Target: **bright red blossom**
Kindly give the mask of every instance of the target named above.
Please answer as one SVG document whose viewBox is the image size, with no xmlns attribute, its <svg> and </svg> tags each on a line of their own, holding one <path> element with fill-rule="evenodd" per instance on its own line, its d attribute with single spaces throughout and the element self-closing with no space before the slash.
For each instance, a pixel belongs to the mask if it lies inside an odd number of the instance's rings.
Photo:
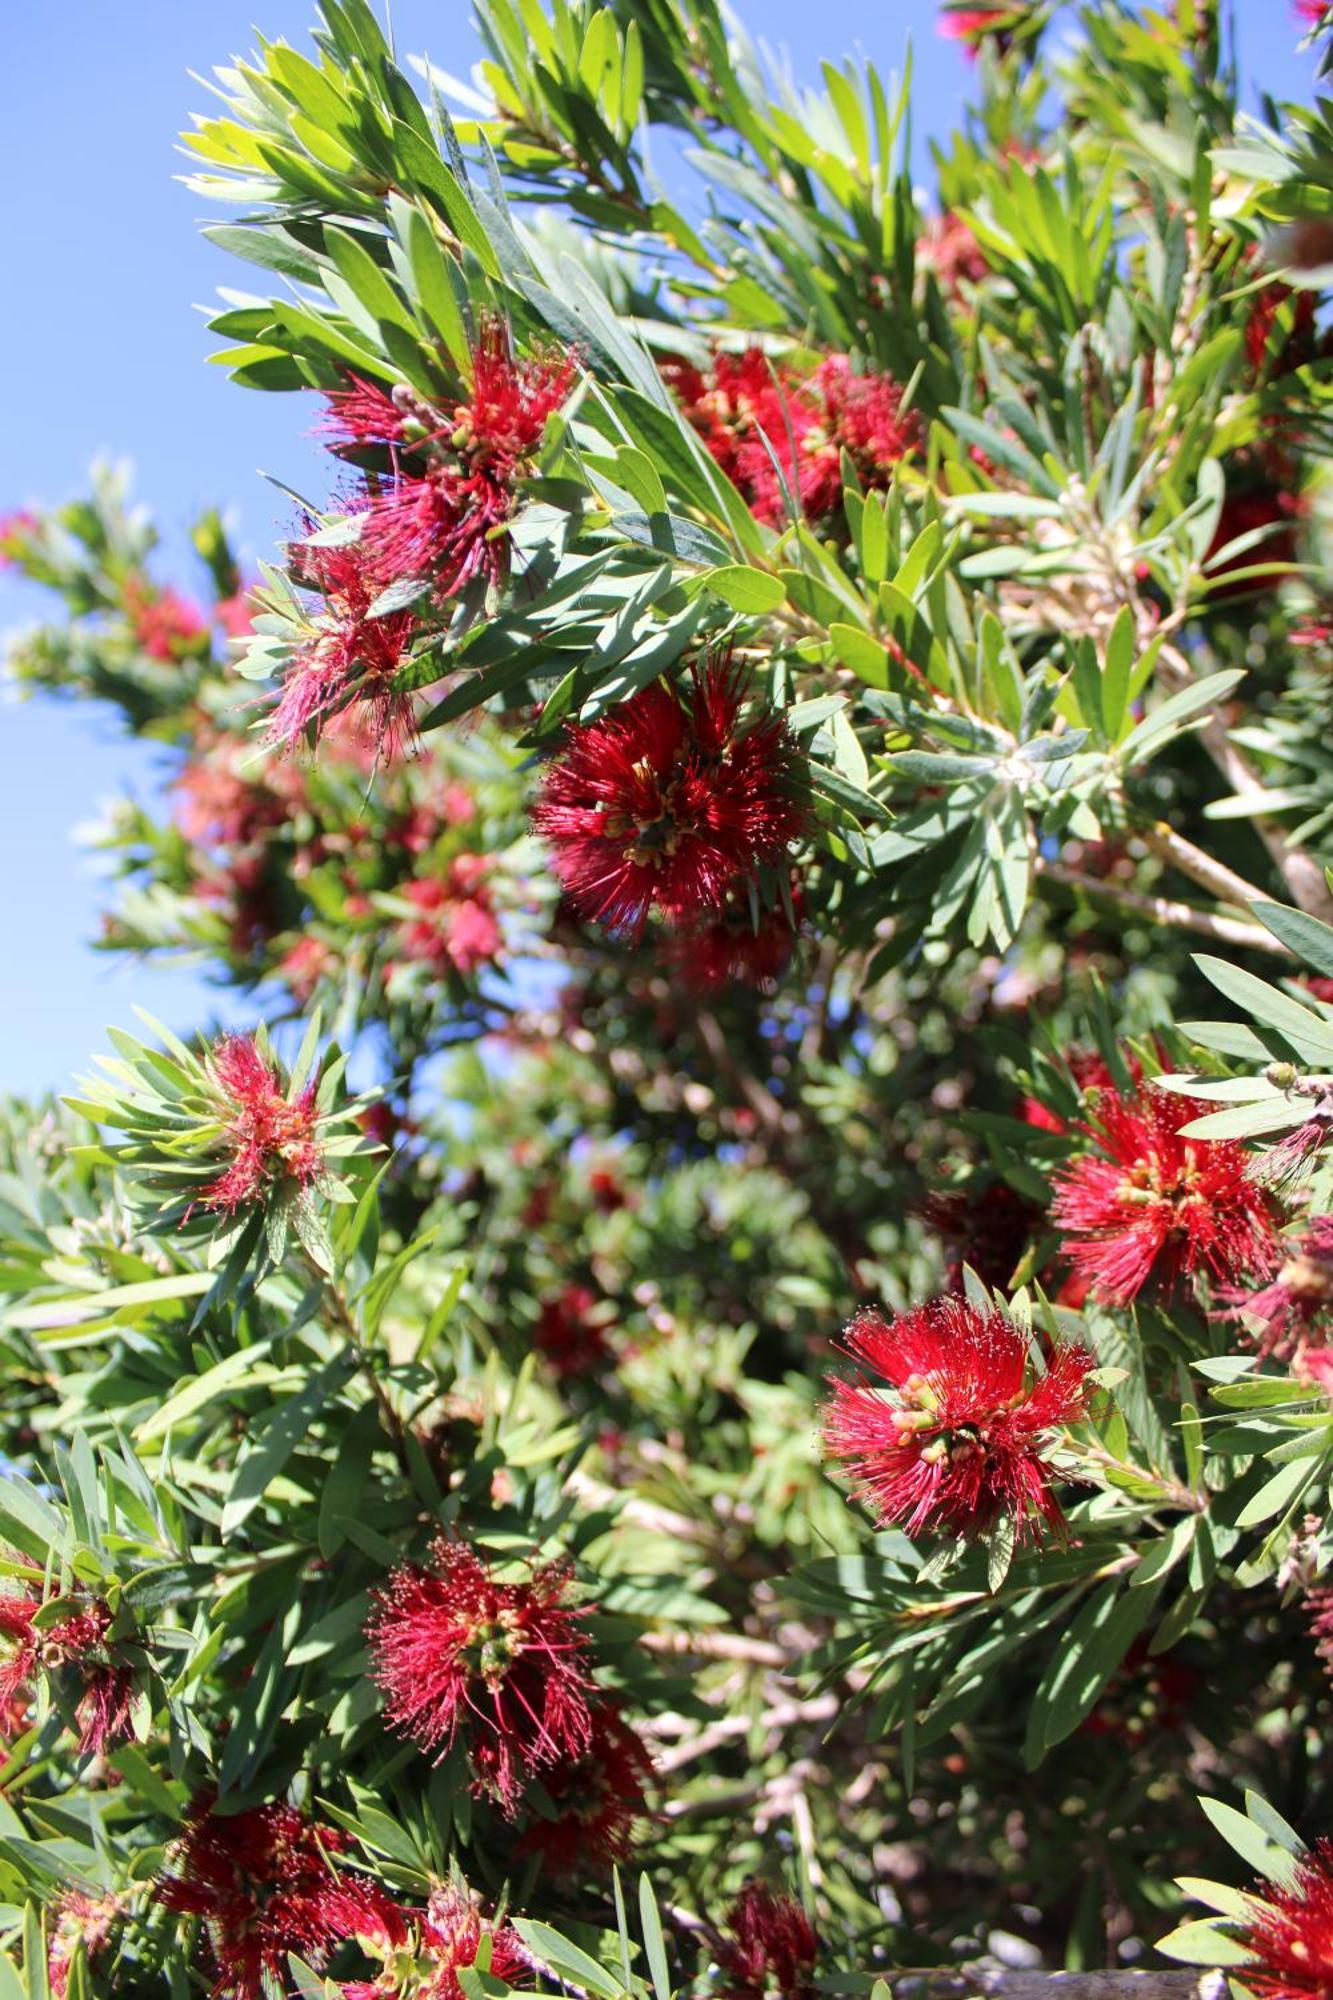
<svg viewBox="0 0 1333 2000">
<path fill-rule="evenodd" d="M 72 1694 L 80 1754 L 99 1754 L 131 1734 L 130 1715 L 135 1686 L 133 1672 L 107 1637 L 112 1618 L 101 1599 L 89 1601 L 83 1609 L 41 1630 L 32 1623 L 43 1601 L 30 1594 L 7 1593 L 0 1597 L 0 1739 L 16 1736 L 26 1728 L 35 1678 L 42 1673 L 57 1675 Z"/>
<path fill-rule="evenodd" d="M 1123 1304 L 1135 1298 L 1150 1280 L 1166 1288 L 1204 1272 L 1222 1283 L 1234 1283 L 1247 1271 L 1268 1269 L 1277 1245 L 1270 1200 L 1249 1174 L 1249 1157 L 1237 1142 L 1185 1138 L 1179 1130 L 1210 1108 L 1193 1100 L 1146 1086 L 1127 1098 L 1104 1092 L 1098 1100 L 1094 1121 L 1081 1129 L 1100 1147 L 1056 1171 L 1052 1218 L 1064 1231 L 1062 1253 L 1099 1296 Z"/>
<path fill-rule="evenodd" d="M 901 389 L 887 374 L 857 374 L 846 355 L 827 356 L 809 375 L 770 361 L 762 349 L 753 347 L 738 355 L 719 353 L 712 360 L 710 377 L 686 362 L 668 361 L 662 371 L 680 398 L 685 415 L 700 434 L 713 457 L 741 491 L 757 517 L 773 526 L 782 526 L 790 514 L 789 492 L 812 519 L 825 518 L 842 504 L 841 453 L 849 453 L 865 486 L 882 487 L 889 482 L 899 462 L 915 450 L 921 435 L 917 418 L 901 411 Z"/>
<path fill-rule="evenodd" d="M 158 1880 L 155 1894 L 171 1911 L 202 1919 L 216 1975 L 212 2000 L 266 2000 L 271 1983 L 286 1985 L 289 1954 L 298 1954 L 314 1966 L 322 1965 L 333 1946 L 347 1936 L 348 1896 L 361 1896 L 368 1914 L 382 1902 L 372 1886 L 342 1872 L 333 1858 L 348 1846 L 347 1836 L 335 1829 L 320 1827 L 292 1806 L 274 1803 L 226 1815 L 216 1812 L 214 1794 L 207 1790 L 193 1800 L 181 1835 L 168 1854 L 171 1872 Z"/>
<path fill-rule="evenodd" d="M 730 891 L 762 865 L 777 863 L 806 825 L 801 797 L 803 766 L 780 715 L 766 711 L 742 720 L 743 677 L 723 661 L 696 670 L 683 701 L 676 690 L 659 680 L 596 722 L 571 730 L 565 751 L 548 769 L 533 816 L 534 829 L 550 844 L 555 871 L 578 913 L 636 940 L 653 908 L 677 927 L 723 906 Z"/>
<path fill-rule="evenodd" d="M 353 1898 L 346 1913 L 347 1936 L 356 1938 L 370 1955 L 384 1958 L 382 1970 L 372 1979 L 342 1985 L 343 2000 L 464 2000 L 457 1972 L 475 1966 L 484 1939 L 490 1939 L 489 1975 L 510 1985 L 523 1985 L 531 1975 L 531 1965 L 517 1932 L 508 1924 L 495 1926 L 484 1921 L 465 1889 L 449 1884 L 434 1889 L 424 1912 L 384 1902 L 377 1911 L 367 1911 L 359 1899 Z"/>
<path fill-rule="evenodd" d="M 407 434 L 407 420 L 402 400 L 381 385 L 350 374 L 343 387 L 325 394 L 326 413 L 314 429 L 326 438 L 336 450 L 370 444 L 390 447 L 403 442 Z"/>
<path fill-rule="evenodd" d="M 799 942 L 799 931 L 793 928 L 783 907 L 760 911 L 757 926 L 752 917 L 748 896 L 733 895 L 716 918 L 671 936 L 665 956 L 668 963 L 686 985 L 701 993 L 720 991 L 737 984 L 763 991 L 773 990 L 788 967 Z M 800 885 L 792 884 L 792 903 L 798 918 L 801 908 Z"/>
<path fill-rule="evenodd" d="M 489 865 L 484 857 L 466 854 L 456 857 L 444 876 L 410 881 L 403 890 L 404 898 L 415 906 L 420 915 L 398 927 L 398 945 L 405 958 L 430 964 L 441 975 L 451 970 L 467 976 L 499 957 L 504 939 L 484 879 Z"/>
<path fill-rule="evenodd" d="M 471 1759 L 477 1791 L 490 1791 L 511 1817 L 528 1776 L 586 1752 L 592 1741 L 588 1664 L 580 1624 L 582 1612 L 562 1602 L 570 1580 L 567 1568 L 554 1564 L 535 1570 L 527 1583 L 502 1583 L 470 1546 L 441 1537 L 433 1544 L 430 1569 L 405 1563 L 375 1595 L 375 1608 L 367 1630 L 377 1678 L 386 1695 L 385 1718 L 440 1761 L 462 1733 Z"/>
<path fill-rule="evenodd" d="M 534 1332 L 534 1344 L 559 1378 L 578 1377 L 598 1368 L 607 1358 L 605 1318 L 597 1315 L 598 1295 L 586 1286 L 572 1283 L 542 1302 Z"/>
<path fill-rule="evenodd" d="M 813 2000 L 814 1974 L 819 1952 L 818 1935 L 799 1902 L 759 1881 L 748 1881 L 726 1914 L 726 1932 L 718 1941 L 717 1958 L 725 1983 L 719 1990 L 719 2000 Z"/>
<path fill-rule="evenodd" d="M 81 1942 L 87 1963 L 91 1967 L 104 1950 L 122 1913 L 125 1899 L 111 1891 L 94 1897 L 72 1888 L 62 1896 L 52 1913 L 54 1920 L 49 1926 L 48 1979 L 53 2000 L 66 2000 L 69 1976 L 75 1952 Z"/>
<path fill-rule="evenodd" d="M 8 1740 L 22 1733 L 26 1725 L 32 1694 L 32 1683 L 39 1666 L 37 1640 L 31 1621 L 42 1604 L 39 1597 L 10 1591 L 0 1595 L 0 1738 Z"/>
<path fill-rule="evenodd" d="M 592 1734 L 588 1749 L 580 1757 L 563 1759 L 540 1776 L 554 1813 L 550 1818 L 533 1819 L 517 1845 L 518 1855 L 538 1855 L 549 1870 L 563 1876 L 607 1871 L 630 1858 L 636 1826 L 647 1812 L 646 1790 L 653 1778 L 653 1764 L 642 1742 L 615 1702 L 602 1700 L 592 1708 Z"/>
<path fill-rule="evenodd" d="M 169 587 L 158 589 L 140 578 L 132 577 L 125 582 L 123 593 L 124 608 L 137 642 L 149 657 L 166 664 L 197 648 L 208 632 L 207 621 L 199 608 Z"/>
<path fill-rule="evenodd" d="M 1263 1897 L 1256 1899 L 1256 1912 L 1238 1939 L 1253 1956 L 1253 1962 L 1242 1967 L 1243 1983 L 1265 2000 L 1327 2000 L 1333 1989 L 1333 1841 L 1323 1839 L 1297 1863 L 1289 1883 L 1265 1883 Z"/>
<path fill-rule="evenodd" d="M 367 550 L 359 543 L 320 548 L 307 541 L 298 546 L 299 581 L 322 595 L 322 610 L 312 619 L 309 638 L 292 661 L 268 729 L 272 740 L 291 746 L 312 729 L 320 731 L 351 697 L 364 709 L 378 751 L 393 757 L 412 732 L 411 696 L 395 691 L 392 681 L 403 663 L 414 632 L 413 615 L 405 609 L 377 616 L 371 611 L 383 588 Z"/>
<path fill-rule="evenodd" d="M 324 1168 L 324 1152 L 318 1136 L 315 1087 L 312 1083 L 292 1102 L 283 1093 L 277 1077 L 251 1036 L 223 1036 L 210 1053 L 208 1067 L 223 1101 L 221 1146 L 226 1154 L 226 1166 L 200 1197 L 206 1206 L 228 1213 L 285 1188 L 305 1189 L 319 1180 Z"/>
<path fill-rule="evenodd" d="M 518 481 L 529 471 L 548 419 L 568 397 L 577 370 L 574 356 L 557 352 L 516 360 L 500 322 L 491 322 L 474 350 L 472 391 L 412 457 L 412 467 L 400 462 L 391 485 L 372 484 L 364 540 L 383 583 L 414 577 L 430 580 L 437 598 L 451 597 L 476 579 L 497 587 L 509 572 L 508 524 L 516 506 Z"/>
<path fill-rule="evenodd" d="M 1086 1350 L 1070 1346 L 1055 1348 L 1042 1375 L 1030 1380 L 1028 1339 L 1009 1319 L 950 1296 L 889 1320 L 878 1310 L 865 1310 L 852 1319 L 845 1338 L 846 1350 L 887 1383 L 834 1381 L 825 1414 L 825 1443 L 831 1455 L 846 1461 L 856 1480 L 856 1491 L 884 1524 L 900 1524 L 910 1536 L 934 1529 L 975 1536 L 1007 1516 L 1021 1537 L 1033 1540 L 1061 1527 L 1061 1511 L 1051 1489 L 1058 1476 L 1048 1456 L 1054 1434 L 1085 1415 L 1085 1378 L 1094 1363 Z"/>
<path fill-rule="evenodd" d="M 1315 1334 L 1327 1328 L 1333 1304 L 1333 1216 L 1317 1216 L 1294 1243 L 1283 1247 L 1288 1251 L 1266 1284 L 1255 1290 L 1233 1285 L 1219 1288 L 1230 1317 L 1259 1323 L 1258 1351 L 1283 1358 L 1300 1357 Z"/>
</svg>

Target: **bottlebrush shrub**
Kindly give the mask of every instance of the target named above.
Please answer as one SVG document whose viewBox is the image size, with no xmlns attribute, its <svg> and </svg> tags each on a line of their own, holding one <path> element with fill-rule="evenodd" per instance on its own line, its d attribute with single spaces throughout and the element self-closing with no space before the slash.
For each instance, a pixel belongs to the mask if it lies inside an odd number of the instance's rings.
<svg viewBox="0 0 1333 2000">
<path fill-rule="evenodd" d="M 112 805 L 95 836 L 113 877 L 100 945 L 141 959 L 202 955 L 226 990 L 225 1025 L 123 1035 L 75 1096 L 0 1111 L 0 1993 L 455 2000 L 514 1990 L 647 2000 L 872 1994 L 903 1968 L 1002 1993 L 1007 1967 L 1145 1966 L 1157 1944 L 1266 1995 L 1326 1990 L 1333 1322 L 1333 599 L 1326 582 L 1330 118 L 1300 105 L 1240 128 L 1226 25 L 1211 3 L 943 6 L 938 25 L 970 55 L 968 128 L 909 158 L 910 94 L 862 59 L 789 84 L 713 0 L 481 0 L 472 81 L 402 66 L 364 0 L 329 0 L 310 55 L 274 41 L 217 74 L 220 106 L 189 134 L 195 192 L 234 208 L 210 235 L 254 270 L 215 318 L 224 366 L 327 448 L 327 477 L 266 560 L 242 561 L 213 512 L 194 523 L 195 574 L 170 574 L 121 473 L 54 508 L 5 495 L 0 565 L 48 607 L 7 649 L 19 689 L 110 707 L 162 762 L 161 798 Z"/>
</svg>

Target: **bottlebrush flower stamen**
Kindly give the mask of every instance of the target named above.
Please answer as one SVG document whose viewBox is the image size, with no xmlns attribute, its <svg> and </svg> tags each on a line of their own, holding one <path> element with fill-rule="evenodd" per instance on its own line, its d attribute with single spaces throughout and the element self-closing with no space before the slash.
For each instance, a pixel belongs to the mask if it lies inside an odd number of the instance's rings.
<svg viewBox="0 0 1333 2000">
<path fill-rule="evenodd" d="M 1062 1527 L 1062 1513 L 1052 1490 L 1058 1475 L 1050 1457 L 1056 1434 L 1086 1414 L 1085 1379 L 1094 1362 L 1081 1347 L 1057 1347 L 1044 1373 L 1032 1380 L 1027 1337 L 1004 1316 L 949 1296 L 890 1319 L 875 1309 L 857 1314 L 847 1329 L 845 1348 L 885 1383 L 835 1381 L 825 1415 L 825 1443 L 831 1455 L 846 1462 L 856 1481 L 856 1491 L 884 1524 L 900 1524 L 910 1536 L 933 1528 L 974 1538 L 1008 1517 L 1020 1538 L 1037 1541 Z"/>
<path fill-rule="evenodd" d="M 317 1969 L 346 1934 L 346 1895 L 360 1889 L 359 1878 L 343 1874 L 332 1857 L 347 1849 L 348 1837 L 336 1829 L 319 1826 L 293 1807 L 275 1803 L 228 1814 L 218 1813 L 211 1789 L 195 1796 L 180 1836 L 168 1854 L 170 1870 L 156 1885 L 156 1898 L 172 1911 L 201 1919 L 217 1974 L 213 2000 L 262 2000 L 288 1977 L 288 1956 L 296 1953 Z"/>
<path fill-rule="evenodd" d="M 1265 1884 L 1263 1897 L 1253 1897 L 1253 1914 L 1238 1940 L 1253 1957 L 1239 1972 L 1245 1985 L 1265 2000 L 1324 2000 L 1333 1988 L 1333 1841 L 1324 1838 L 1296 1864 L 1290 1882 Z"/>
<path fill-rule="evenodd" d="M 432 1545 L 430 1567 L 402 1564 L 378 1593 L 367 1633 L 379 1683 L 386 1695 L 385 1719 L 440 1762 L 461 1732 L 472 1761 L 476 1790 L 492 1792 L 506 1815 L 512 1816 L 528 1774 L 585 1752 L 592 1741 L 590 1677 L 578 1609 L 564 1603 L 570 1572 L 557 1563 L 535 1570 L 528 1582 L 497 1581 L 489 1565 L 465 1544 L 441 1537 Z"/>
<path fill-rule="evenodd" d="M 566 748 L 547 771 L 532 825 L 551 848 L 554 869 L 578 913 L 636 941 L 653 909 L 676 927 L 723 908 L 729 892 L 763 865 L 777 864 L 804 829 L 803 764 L 780 715 L 766 710 L 743 718 L 743 675 L 723 658 L 697 670 L 683 694 L 657 681 L 598 721 L 570 730 Z"/>
<path fill-rule="evenodd" d="M 794 1898 L 773 1890 L 765 1882 L 748 1881 L 726 1913 L 724 1933 L 717 1945 L 717 1962 L 726 1982 L 720 1990 L 720 2000 L 766 2000 L 769 1995 L 781 1995 L 783 2000 L 814 2000 L 814 1973 L 819 1953 L 819 1938 L 805 1910 Z"/>
<path fill-rule="evenodd" d="M 1232 1285 L 1247 1272 L 1270 1269 L 1276 1249 L 1275 1215 L 1269 1197 L 1254 1183 L 1249 1156 L 1238 1143 L 1185 1137 L 1180 1130 L 1209 1109 L 1208 1105 L 1146 1086 L 1128 1097 L 1102 1092 L 1093 1121 L 1081 1129 L 1099 1147 L 1057 1171 L 1051 1217 L 1063 1230 L 1062 1254 L 1102 1298 L 1126 1305 L 1152 1280 L 1166 1288 L 1206 1271 L 1214 1280 Z"/>
<path fill-rule="evenodd" d="M 229 1157 L 223 1172 L 199 1196 L 204 1206 L 230 1213 L 285 1189 L 303 1190 L 318 1182 L 326 1164 L 318 1135 L 315 1086 L 309 1085 L 294 1101 L 285 1096 L 274 1072 L 250 1036 L 224 1036 L 209 1054 L 208 1067 L 224 1103 L 222 1145 Z"/>
</svg>

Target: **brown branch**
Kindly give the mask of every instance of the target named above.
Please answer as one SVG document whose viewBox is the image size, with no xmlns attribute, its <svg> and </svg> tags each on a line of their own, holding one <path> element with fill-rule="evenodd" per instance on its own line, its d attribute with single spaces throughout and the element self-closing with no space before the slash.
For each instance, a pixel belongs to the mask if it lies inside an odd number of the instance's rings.
<svg viewBox="0 0 1333 2000">
<path fill-rule="evenodd" d="M 726 1660 L 781 1669 L 791 1665 L 791 1656 L 783 1647 L 773 1642 L 738 1633 L 709 1631 L 703 1632 L 663 1631 L 644 1633 L 641 1642 L 649 1650 L 669 1654 L 686 1655 L 701 1659 Z"/>
<path fill-rule="evenodd" d="M 1321 867 L 1312 855 L 1292 846 L 1283 827 L 1261 809 L 1268 792 L 1260 772 L 1243 750 L 1232 741 L 1224 716 L 1215 712 L 1206 719 L 1197 734 L 1216 766 L 1231 785 L 1235 795 L 1256 805 L 1250 822 L 1298 907 L 1327 921 L 1333 921 L 1333 902 Z M 1195 678 L 1186 658 L 1174 645 L 1163 645 L 1159 657 L 1163 680 L 1176 687 L 1184 687 Z"/>
<path fill-rule="evenodd" d="M 1265 892 L 1189 841 L 1164 821 L 1158 821 L 1149 828 L 1139 830 L 1140 836 L 1150 851 L 1223 902 L 1246 908 L 1256 902 L 1267 900 Z"/>
<path fill-rule="evenodd" d="M 1164 927 L 1187 930 L 1223 944 L 1261 951 L 1287 958 L 1292 956 L 1287 947 L 1262 927 L 1221 916 L 1169 899 L 1139 892 L 1088 876 L 1039 857 L 1035 867 L 1040 878 L 1073 893 L 1107 902 L 1118 909 Z"/>
<path fill-rule="evenodd" d="M 981 1996 L 983 2000 L 1224 2000 L 1228 1989 L 1225 1975 L 1220 1970 L 1108 1970 L 1068 1973 L 998 1968 L 926 1969 L 885 1975 L 895 1996 L 921 1996 L 921 2000 L 970 2000 L 970 1996 Z"/>
</svg>

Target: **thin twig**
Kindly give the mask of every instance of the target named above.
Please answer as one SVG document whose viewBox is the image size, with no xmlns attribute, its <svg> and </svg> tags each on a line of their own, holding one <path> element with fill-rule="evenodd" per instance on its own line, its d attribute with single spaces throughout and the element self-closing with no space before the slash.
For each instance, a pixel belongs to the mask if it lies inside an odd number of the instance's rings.
<svg viewBox="0 0 1333 2000">
<path fill-rule="evenodd" d="M 1048 883 L 1097 899 L 1164 927 L 1187 930 L 1217 942 L 1289 958 L 1293 956 L 1285 945 L 1262 927 L 1218 915 L 1173 900 L 1127 889 L 1117 884 L 1091 877 L 1039 857 L 1036 871 Z"/>
<path fill-rule="evenodd" d="M 1333 920 L 1333 902 L 1321 866 L 1310 854 L 1292 846 L 1283 827 L 1261 809 L 1268 794 L 1262 775 L 1243 750 L 1232 741 L 1224 716 L 1214 713 L 1204 721 L 1197 735 L 1236 795 L 1256 807 L 1250 821 L 1298 907 L 1327 921 Z M 1158 659 L 1164 681 L 1179 688 L 1189 684 L 1195 677 L 1186 657 L 1173 645 L 1164 644 Z"/>
<path fill-rule="evenodd" d="M 663 1653 L 685 1655 L 703 1659 L 728 1660 L 781 1669 L 792 1664 L 791 1657 L 783 1647 L 773 1642 L 738 1633 L 706 1632 L 690 1632 L 675 1630 L 644 1633 L 641 1643 L 650 1650 Z"/>
</svg>

